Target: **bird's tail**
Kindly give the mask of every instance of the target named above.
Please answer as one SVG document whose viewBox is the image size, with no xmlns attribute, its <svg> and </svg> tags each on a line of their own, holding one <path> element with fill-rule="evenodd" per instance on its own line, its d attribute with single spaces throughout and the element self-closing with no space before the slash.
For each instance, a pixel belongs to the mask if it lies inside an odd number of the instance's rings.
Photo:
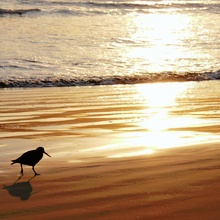
<svg viewBox="0 0 220 220">
<path fill-rule="evenodd" d="M 12 161 L 11 165 L 13 165 L 15 162 L 15 160 L 10 160 Z"/>
</svg>

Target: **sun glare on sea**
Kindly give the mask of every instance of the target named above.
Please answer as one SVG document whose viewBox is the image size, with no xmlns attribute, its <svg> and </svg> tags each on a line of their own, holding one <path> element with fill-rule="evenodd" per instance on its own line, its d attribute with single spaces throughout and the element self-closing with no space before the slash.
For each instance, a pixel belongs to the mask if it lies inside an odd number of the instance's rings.
<svg viewBox="0 0 220 220">
<path fill-rule="evenodd" d="M 127 52 L 127 56 L 134 61 L 134 69 L 138 70 L 139 69 L 138 65 L 145 65 L 150 66 L 152 72 L 165 71 L 174 71 L 173 67 L 168 65 L 171 61 L 174 62 L 179 60 L 189 55 L 190 51 L 184 51 L 182 46 L 183 42 L 189 35 L 188 28 L 190 21 L 190 19 L 186 16 L 181 15 L 173 13 L 166 13 L 156 14 L 135 14 L 130 17 L 130 23 L 134 27 L 130 34 L 131 34 L 130 38 L 136 43 L 136 47 L 131 47 Z"/>
</svg>

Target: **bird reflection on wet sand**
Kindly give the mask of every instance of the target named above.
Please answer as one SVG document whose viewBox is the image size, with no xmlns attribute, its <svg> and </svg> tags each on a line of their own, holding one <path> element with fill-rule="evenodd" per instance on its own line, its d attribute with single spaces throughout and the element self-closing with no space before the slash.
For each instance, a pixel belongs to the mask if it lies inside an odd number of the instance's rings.
<svg viewBox="0 0 220 220">
<path fill-rule="evenodd" d="M 32 177 L 27 181 L 21 182 L 17 182 L 22 178 L 22 174 L 12 185 L 6 186 L 4 185 L 3 189 L 7 190 L 10 195 L 15 197 L 19 197 L 20 199 L 24 201 L 29 199 L 31 195 L 35 194 L 36 193 L 32 193 L 33 188 L 30 182 L 36 175 L 35 175 Z"/>
</svg>

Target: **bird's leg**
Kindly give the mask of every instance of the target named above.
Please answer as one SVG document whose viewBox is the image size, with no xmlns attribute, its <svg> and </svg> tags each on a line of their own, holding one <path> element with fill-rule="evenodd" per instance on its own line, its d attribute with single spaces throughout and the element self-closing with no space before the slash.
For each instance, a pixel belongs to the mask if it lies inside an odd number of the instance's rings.
<svg viewBox="0 0 220 220">
<path fill-rule="evenodd" d="M 21 169 L 20 173 L 23 177 L 23 168 L 21 163 L 20 166 L 21 164 Z"/>
<path fill-rule="evenodd" d="M 32 168 L 33 172 L 34 170 L 35 175 L 41 175 L 37 173 L 36 172 L 34 168 L 34 165 Z"/>
</svg>

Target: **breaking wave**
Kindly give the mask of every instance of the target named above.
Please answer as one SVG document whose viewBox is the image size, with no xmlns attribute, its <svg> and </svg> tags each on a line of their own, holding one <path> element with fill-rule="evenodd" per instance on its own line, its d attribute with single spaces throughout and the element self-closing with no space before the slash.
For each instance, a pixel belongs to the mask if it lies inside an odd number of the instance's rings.
<svg viewBox="0 0 220 220">
<path fill-rule="evenodd" d="M 124 76 L 102 77 L 98 77 L 78 78 L 52 77 L 48 77 L 43 79 L 39 78 L 31 79 L 17 79 L 15 78 L 0 80 L 0 88 L 17 88 L 46 87 L 58 87 L 81 86 L 86 86 L 105 85 L 128 84 L 139 84 L 143 83 L 164 82 L 180 82 L 195 81 L 216 80 L 220 80 L 220 70 L 215 72 L 193 73 L 173 73 L 169 72 L 163 73 L 154 73 L 142 74 L 130 76 Z"/>
<path fill-rule="evenodd" d="M 22 15 L 27 13 L 31 13 L 42 12 L 43 14 L 54 13 L 65 15 L 74 16 L 78 16 L 90 14 L 96 14 L 98 13 L 103 14 L 107 14 L 111 13 L 112 9 L 118 11 L 128 11 L 128 12 L 137 10 L 143 12 L 148 12 L 148 10 L 165 10 L 169 9 L 174 10 L 204 10 L 208 11 L 212 13 L 219 13 L 220 8 L 220 4 L 215 2 L 213 3 L 210 2 L 206 3 L 187 2 L 180 2 L 174 3 L 164 2 L 152 3 L 144 1 L 133 2 L 115 1 L 53 1 L 51 2 L 42 0 L 42 4 L 38 4 L 39 8 L 21 9 L 0 9 L 0 16 L 7 15 L 7 14 L 12 15 Z"/>
<path fill-rule="evenodd" d="M 4 14 L 14 15 L 12 14 L 22 15 L 26 13 L 33 12 L 40 12 L 41 10 L 37 8 L 32 8 L 34 9 L 13 9 L 15 10 L 9 9 L 0 9 L 0 15 L 6 15 Z"/>
<path fill-rule="evenodd" d="M 135 2 L 111 1 L 51 1 L 53 2 L 45 1 L 41 1 L 43 2 L 42 6 L 40 3 L 39 6 L 41 8 L 19 9 L 0 9 L 0 16 L 8 14 L 11 15 L 21 15 L 32 12 L 56 13 L 66 15 L 84 15 L 94 13 L 101 13 L 106 14 L 110 13 L 107 9 L 115 9 L 128 11 L 132 10 L 139 10 L 145 12 L 149 10 L 164 10 L 168 9 L 177 10 L 206 10 L 215 13 L 219 13 L 220 8 L 220 4 L 215 2 L 213 3 L 210 2 L 206 3 L 187 2 L 177 2 L 173 3 L 165 2 L 152 3 L 143 1 Z M 55 10 L 54 6 L 60 8 Z M 101 11 L 98 9 L 105 9 L 107 10 Z M 40 9 L 43 7 L 43 10 Z"/>
<path fill-rule="evenodd" d="M 192 9 L 220 9 L 220 4 L 216 3 L 205 3 L 205 4 L 193 2 L 185 3 L 186 2 L 172 3 L 156 3 L 152 4 L 144 2 L 100 2 L 102 1 L 98 2 L 89 1 L 84 3 L 85 4 L 95 7 L 113 8 L 124 9 Z"/>
</svg>

